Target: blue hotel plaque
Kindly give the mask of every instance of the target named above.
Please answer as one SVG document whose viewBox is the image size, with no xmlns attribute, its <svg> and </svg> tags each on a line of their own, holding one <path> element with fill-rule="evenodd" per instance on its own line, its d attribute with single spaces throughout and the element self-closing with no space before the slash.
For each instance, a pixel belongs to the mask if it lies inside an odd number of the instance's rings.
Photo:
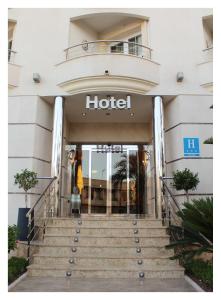
<svg viewBox="0 0 221 300">
<path fill-rule="evenodd" d="M 195 157 L 200 156 L 199 139 L 200 138 L 190 138 L 185 137 L 184 139 L 183 137 L 184 152 L 184 156 L 187 157 Z"/>
</svg>

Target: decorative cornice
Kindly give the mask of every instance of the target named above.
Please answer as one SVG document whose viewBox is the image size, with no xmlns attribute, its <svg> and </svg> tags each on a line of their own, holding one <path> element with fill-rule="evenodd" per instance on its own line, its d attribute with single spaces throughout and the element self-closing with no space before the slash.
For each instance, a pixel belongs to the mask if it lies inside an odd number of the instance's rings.
<svg viewBox="0 0 221 300">
<path fill-rule="evenodd" d="M 112 89 L 119 92 L 134 93 L 144 95 L 158 84 L 148 81 L 129 77 L 121 76 L 89 76 L 91 77 L 86 77 L 65 82 L 58 85 L 60 87 L 66 92 L 72 95 L 85 92 L 104 91 Z"/>
</svg>

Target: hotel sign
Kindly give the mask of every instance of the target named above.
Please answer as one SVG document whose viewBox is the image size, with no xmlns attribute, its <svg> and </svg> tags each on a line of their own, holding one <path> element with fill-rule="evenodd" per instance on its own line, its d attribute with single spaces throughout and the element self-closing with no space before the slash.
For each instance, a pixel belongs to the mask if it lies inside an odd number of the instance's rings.
<svg viewBox="0 0 221 300">
<path fill-rule="evenodd" d="M 123 147 L 123 145 L 97 145 L 96 147 L 97 153 L 124 153 L 122 152 L 126 150 Z"/>
<path fill-rule="evenodd" d="M 86 96 L 86 109 L 94 110 L 95 109 L 105 109 L 103 110 L 110 109 L 108 110 L 117 109 L 130 109 L 131 107 L 131 99 L 129 95 L 125 99 L 119 98 L 121 99 L 117 99 L 113 96 L 111 96 L 106 99 L 107 98 L 99 99 L 98 96 L 96 96 L 90 97 L 92 96 Z"/>
<path fill-rule="evenodd" d="M 185 137 L 184 139 L 183 137 L 184 154 L 185 157 L 195 157 L 200 156 L 199 139 L 200 138 L 193 138 Z"/>
</svg>

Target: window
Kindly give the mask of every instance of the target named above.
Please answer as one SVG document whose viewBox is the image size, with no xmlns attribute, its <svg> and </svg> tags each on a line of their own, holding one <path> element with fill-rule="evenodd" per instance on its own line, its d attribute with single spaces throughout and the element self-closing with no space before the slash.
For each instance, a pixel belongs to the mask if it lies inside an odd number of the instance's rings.
<svg viewBox="0 0 221 300">
<path fill-rule="evenodd" d="M 124 53 L 124 43 L 122 42 L 119 43 L 113 46 L 111 46 L 111 53 Z"/>
<path fill-rule="evenodd" d="M 140 46 L 142 42 L 141 35 L 138 35 L 128 39 L 128 43 L 126 42 L 120 42 L 110 47 L 111 51 L 111 53 L 122 53 L 135 55 L 140 56 L 142 55 L 142 46 Z"/>
<path fill-rule="evenodd" d="M 140 56 L 142 53 L 142 47 L 140 46 L 142 42 L 141 35 L 140 35 L 133 37 L 128 40 L 129 44 L 128 43 L 129 54 Z M 140 45 L 137 45 L 138 44 Z"/>
</svg>

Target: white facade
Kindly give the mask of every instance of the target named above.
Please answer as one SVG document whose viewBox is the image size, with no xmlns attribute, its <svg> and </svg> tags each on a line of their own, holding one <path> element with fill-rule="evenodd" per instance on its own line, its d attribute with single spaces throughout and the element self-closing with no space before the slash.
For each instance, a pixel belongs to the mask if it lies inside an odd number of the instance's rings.
<svg viewBox="0 0 221 300">
<path fill-rule="evenodd" d="M 59 95 L 65 97 L 64 126 L 64 145 L 72 143 L 93 144 L 111 143 L 116 144 L 152 144 L 152 97 L 159 96 L 163 97 L 164 113 L 166 176 L 171 176 L 173 171 L 187 168 L 199 173 L 200 183 L 196 191 L 191 192 L 192 197 L 212 195 L 212 146 L 202 143 L 212 136 L 212 89 L 213 85 L 212 70 L 212 9 L 118 9 L 20 9 L 9 9 L 9 40 L 11 49 L 9 63 L 9 224 L 17 223 L 17 209 L 25 205 L 24 196 L 14 183 L 14 175 L 22 169 L 27 168 L 36 171 L 39 176 L 51 176 L 52 141 L 54 98 Z M 131 110 L 113 110 L 108 117 L 105 110 L 88 111 L 85 106 L 87 95 L 98 95 L 101 100 L 108 95 L 126 99 L 127 94 L 131 96 Z M 184 156 L 183 141 L 185 137 L 199 137 L 200 147 L 200 156 L 188 158 Z M 39 197 L 40 187 L 32 190 L 29 197 L 32 203 Z M 34 72 L 40 75 L 40 82 L 36 83 L 33 79 Z M 177 76 L 179 72 L 183 72 L 183 81 L 177 82 Z M 63 169 L 67 169 L 64 156 Z M 137 45 L 130 49 L 132 41 Z M 178 197 L 183 200 L 183 193 Z M 88 47 L 85 51 L 84 46 Z"/>
</svg>

